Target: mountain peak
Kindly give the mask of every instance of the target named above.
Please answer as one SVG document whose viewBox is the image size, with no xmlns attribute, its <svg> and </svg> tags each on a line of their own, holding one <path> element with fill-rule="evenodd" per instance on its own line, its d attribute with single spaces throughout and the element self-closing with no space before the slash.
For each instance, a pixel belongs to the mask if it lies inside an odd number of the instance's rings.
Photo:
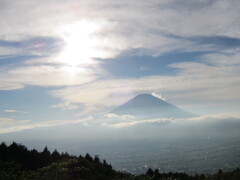
<svg viewBox="0 0 240 180">
<path fill-rule="evenodd" d="M 140 94 L 135 97 L 155 97 L 150 94 Z"/>
<path fill-rule="evenodd" d="M 123 115 L 130 114 L 128 115 L 133 115 L 137 117 L 143 117 L 145 118 L 154 117 L 161 118 L 159 117 L 172 118 L 180 118 L 191 117 L 192 115 L 177 107 L 161 99 L 156 97 L 149 94 L 140 94 L 135 97 L 131 99 L 111 112 L 116 114 Z"/>
<path fill-rule="evenodd" d="M 161 99 L 150 94 L 140 94 L 136 96 L 132 99 L 136 98 L 139 99 L 137 98 L 146 99 L 158 99 L 162 101 L 165 101 Z"/>
</svg>

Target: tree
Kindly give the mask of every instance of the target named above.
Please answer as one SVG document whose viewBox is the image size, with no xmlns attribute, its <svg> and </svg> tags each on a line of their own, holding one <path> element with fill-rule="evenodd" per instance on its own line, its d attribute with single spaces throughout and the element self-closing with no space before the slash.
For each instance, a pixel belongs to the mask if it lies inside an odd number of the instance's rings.
<svg viewBox="0 0 240 180">
<path fill-rule="evenodd" d="M 98 155 L 95 155 L 94 160 L 96 163 L 100 163 L 100 159 Z"/>
<path fill-rule="evenodd" d="M 89 161 L 93 161 L 93 159 L 88 153 L 85 155 L 85 159 Z"/>
<path fill-rule="evenodd" d="M 152 170 L 150 167 L 146 173 L 146 175 L 152 177 L 154 174 L 153 170 Z"/>
<path fill-rule="evenodd" d="M 41 156 L 40 162 L 41 160 L 40 164 L 42 168 L 43 167 L 49 164 L 50 164 L 51 161 L 50 156 L 51 154 L 47 147 L 46 145 L 44 149 L 42 153 L 41 151 L 40 157 Z"/>
<path fill-rule="evenodd" d="M 60 155 L 58 151 L 55 149 L 51 155 L 51 161 L 55 162 L 59 160 L 60 159 Z"/>
</svg>

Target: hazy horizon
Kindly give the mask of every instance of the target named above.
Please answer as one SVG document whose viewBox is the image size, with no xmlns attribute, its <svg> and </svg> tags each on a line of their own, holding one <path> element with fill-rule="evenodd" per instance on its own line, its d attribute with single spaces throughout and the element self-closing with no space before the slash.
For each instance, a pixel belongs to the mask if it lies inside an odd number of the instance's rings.
<svg viewBox="0 0 240 180">
<path fill-rule="evenodd" d="M 100 142 L 107 143 L 122 142 L 123 148 L 128 141 L 141 141 L 169 142 L 168 148 L 177 140 L 196 142 L 213 144 L 219 146 L 233 142 L 240 137 L 240 20 L 240 5 L 239 0 L 175 0 L 123 1 L 105 0 L 100 1 L 88 0 L 75 1 L 43 0 L 39 2 L 32 0 L 16 1 L 0 0 L 0 141 L 25 143 L 29 147 L 51 145 L 61 149 L 73 152 L 86 142 L 99 142 L 99 146 L 86 145 L 85 150 L 97 149 L 101 147 Z M 120 106 L 140 94 L 149 94 L 159 99 L 143 98 L 129 105 Z M 131 151 L 141 152 L 129 143 L 125 148 L 129 150 L 124 155 L 120 150 L 111 156 L 128 156 Z M 223 167 L 235 166 L 238 159 L 229 158 Z M 235 150 L 236 146 L 232 146 L 222 152 L 229 154 Z M 212 162 L 214 167 L 223 162 L 222 160 Z M 145 151 L 150 156 L 154 148 Z M 158 146 L 159 153 L 163 150 Z M 190 150 L 192 145 L 186 145 Z M 71 146 L 66 144 L 72 142 Z M 142 151 L 139 156 L 143 155 Z"/>
</svg>

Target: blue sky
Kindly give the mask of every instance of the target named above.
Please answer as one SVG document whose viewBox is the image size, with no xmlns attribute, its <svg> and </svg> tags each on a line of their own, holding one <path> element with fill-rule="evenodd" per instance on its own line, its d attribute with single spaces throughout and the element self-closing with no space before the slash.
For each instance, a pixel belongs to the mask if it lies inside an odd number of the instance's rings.
<svg viewBox="0 0 240 180">
<path fill-rule="evenodd" d="M 240 5 L 239 0 L 201 0 L 197 1 L 189 0 L 176 0 L 122 1 L 104 0 L 100 2 L 90 0 L 74 1 L 44 0 L 40 3 L 32 0 L 25 0 L 25 2 L 0 0 L 0 109 L 0 133 L 12 132 L 27 129 L 73 123 L 82 123 L 91 116 L 107 113 L 120 104 L 140 93 L 151 93 L 158 90 L 167 101 L 196 114 L 205 115 L 230 114 L 239 115 L 240 101 Z"/>
</svg>

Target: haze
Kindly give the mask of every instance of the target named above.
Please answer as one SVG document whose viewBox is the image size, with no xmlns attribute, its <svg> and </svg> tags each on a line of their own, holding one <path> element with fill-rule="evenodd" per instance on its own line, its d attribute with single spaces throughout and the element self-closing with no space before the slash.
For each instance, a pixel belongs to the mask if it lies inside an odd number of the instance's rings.
<svg viewBox="0 0 240 180">
<path fill-rule="evenodd" d="M 212 144 L 216 147 L 223 147 L 229 143 L 234 145 L 223 151 L 227 154 L 235 152 L 239 162 L 239 152 L 234 151 L 239 148 L 240 108 L 240 4 L 238 0 L 202 0 L 196 1 L 174 0 L 124 1 L 104 0 L 100 2 L 89 0 L 50 1 L 44 0 L 40 2 L 31 0 L 19 1 L 12 1 L 0 0 L 0 140 L 8 143 L 15 141 L 22 143 L 31 148 L 41 148 L 47 145 L 53 150 L 54 148 L 76 154 L 83 152 L 91 152 L 108 158 L 107 152 L 111 153 L 113 163 L 117 169 L 126 170 L 124 165 L 119 162 L 118 155 L 123 158 L 135 156 L 130 151 L 142 156 L 147 154 L 160 153 L 162 149 L 154 148 L 156 144 L 166 143 L 167 149 L 178 149 L 180 144 L 185 144 L 187 148 L 194 148 L 194 143 L 200 146 L 207 147 Z M 159 108 L 149 108 L 149 115 L 141 114 L 143 110 L 135 112 L 119 113 L 114 112 L 126 102 L 140 94 L 148 94 L 179 109 L 184 116 L 173 115 L 173 111 L 153 115 Z M 207 163 L 214 169 L 221 167 L 228 169 L 236 168 L 237 164 L 232 158 L 222 159 L 220 154 L 215 164 Z M 142 169 L 132 170 L 130 166 L 127 170 L 138 173 L 150 166 L 152 161 L 148 159 L 149 163 L 142 165 Z M 181 170 L 181 165 L 174 170 Z M 188 172 L 196 172 L 199 167 L 194 170 Z M 120 144 L 121 148 L 115 145 Z"/>
</svg>

